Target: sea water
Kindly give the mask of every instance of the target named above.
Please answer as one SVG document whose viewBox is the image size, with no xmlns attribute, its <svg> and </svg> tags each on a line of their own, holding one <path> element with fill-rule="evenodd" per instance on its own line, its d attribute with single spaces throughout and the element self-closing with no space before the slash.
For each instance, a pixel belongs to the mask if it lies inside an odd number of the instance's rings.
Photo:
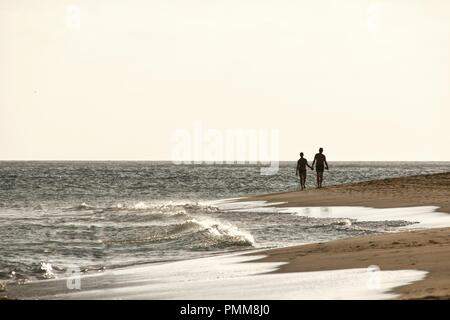
<svg viewBox="0 0 450 320">
<path fill-rule="evenodd" d="M 318 214 L 309 214 L 305 211 L 282 212 L 260 208 L 232 210 L 222 204 L 221 199 L 264 193 L 297 190 L 298 183 L 295 173 L 295 162 L 282 162 L 278 174 L 271 176 L 260 176 L 260 167 L 255 165 L 175 165 L 169 162 L 0 162 L 0 280 L 21 281 L 58 277 L 74 266 L 86 273 L 145 263 L 203 257 L 231 251 L 278 247 L 337 239 L 396 230 L 415 225 L 412 221 L 401 220 L 401 216 L 391 220 L 364 220 L 346 219 L 330 214 L 327 208 L 318 209 Z M 434 173 L 450 171 L 450 162 L 334 162 L 325 174 L 325 184 L 329 185 L 410 175 Z M 313 173 L 308 173 L 307 188 L 315 187 Z"/>
</svg>

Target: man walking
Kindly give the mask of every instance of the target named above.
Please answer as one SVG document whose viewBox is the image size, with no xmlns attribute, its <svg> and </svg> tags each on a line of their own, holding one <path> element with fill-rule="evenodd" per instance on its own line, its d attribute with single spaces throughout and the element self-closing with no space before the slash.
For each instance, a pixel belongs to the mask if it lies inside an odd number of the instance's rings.
<svg viewBox="0 0 450 320">
<path fill-rule="evenodd" d="M 302 156 L 304 156 L 303 152 L 300 152 L 300 158 L 297 163 L 296 175 L 298 175 L 300 180 L 300 186 L 302 191 L 305 187 L 306 179 L 307 172 L 306 174 L 306 167 L 308 167 L 312 170 L 313 169 L 310 165 L 309 167 L 307 160 Z"/>
<path fill-rule="evenodd" d="M 326 160 L 326 156 L 323 153 L 323 148 L 320 148 L 318 153 L 315 156 L 314 160 L 312 164 L 312 169 L 314 168 L 314 164 L 316 164 L 317 184 L 317 188 L 321 188 L 322 187 L 323 175 L 324 169 L 328 170 L 329 169 L 328 164 Z"/>
</svg>

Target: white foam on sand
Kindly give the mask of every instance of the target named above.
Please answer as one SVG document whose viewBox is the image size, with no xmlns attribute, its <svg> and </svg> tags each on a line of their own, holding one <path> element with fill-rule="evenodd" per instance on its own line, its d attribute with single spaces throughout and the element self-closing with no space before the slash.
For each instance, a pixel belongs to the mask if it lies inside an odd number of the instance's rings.
<svg viewBox="0 0 450 320">
<path fill-rule="evenodd" d="M 405 207 L 397 208 L 381 208 L 383 209 L 364 207 L 325 207 L 285 207 L 281 208 L 272 206 L 282 204 L 282 202 L 274 203 L 269 203 L 265 201 L 247 201 L 245 202 L 219 202 L 215 204 L 222 210 L 249 212 L 261 212 L 287 214 L 294 214 L 300 216 L 315 218 L 344 218 L 360 221 L 388 221 L 399 220 L 411 222 L 416 222 L 413 224 L 396 228 L 402 230 L 406 230 L 429 228 L 450 227 L 450 214 L 434 211 L 439 208 L 435 206 Z"/>
<path fill-rule="evenodd" d="M 284 263 L 250 262 L 263 256 L 244 256 L 240 254 L 230 254 L 198 259 L 156 264 L 111 271 L 109 275 L 116 285 L 111 288 L 107 288 L 91 290 L 83 290 L 83 277 L 81 281 L 81 289 L 67 294 L 62 294 L 43 298 L 62 299 L 184 299 L 188 300 L 203 299 L 222 299 L 231 300 L 240 299 L 244 300 L 251 299 L 391 299 L 397 296 L 389 291 L 394 288 L 425 278 L 426 272 L 413 270 L 381 271 L 376 268 L 370 268 L 290 273 L 268 273 L 280 267 Z M 95 281 L 95 277 L 91 277 L 91 281 Z"/>
</svg>

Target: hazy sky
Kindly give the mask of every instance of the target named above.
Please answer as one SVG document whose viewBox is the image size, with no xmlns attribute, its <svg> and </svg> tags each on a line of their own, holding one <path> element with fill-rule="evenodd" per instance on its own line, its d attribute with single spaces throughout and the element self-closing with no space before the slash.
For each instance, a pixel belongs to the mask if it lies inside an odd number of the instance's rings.
<svg viewBox="0 0 450 320">
<path fill-rule="evenodd" d="M 309 159 L 321 145 L 330 160 L 450 160 L 450 136 L 448 126 L 450 115 L 450 0 L 331 1 L 265 0 L 87 0 L 83 1 L 45 0 L 0 0 L 0 159 L 102 159 L 171 160 L 172 133 L 181 127 L 192 131 L 195 122 L 201 122 L 205 128 L 223 130 L 237 128 L 280 130 L 280 159 L 295 160 L 299 151 L 304 151 Z"/>
</svg>

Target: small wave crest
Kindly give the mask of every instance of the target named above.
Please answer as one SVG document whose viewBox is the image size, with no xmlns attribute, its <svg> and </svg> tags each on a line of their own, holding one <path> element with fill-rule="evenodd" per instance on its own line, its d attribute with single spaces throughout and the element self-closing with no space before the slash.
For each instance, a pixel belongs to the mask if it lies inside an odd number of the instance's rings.
<svg viewBox="0 0 450 320">
<path fill-rule="evenodd" d="M 191 248 L 204 249 L 220 248 L 236 246 L 253 246 L 255 243 L 253 236 L 249 233 L 240 229 L 235 226 L 228 223 L 210 219 L 197 219 L 190 219 L 181 224 L 178 224 L 172 231 L 172 232 L 181 234 L 191 230 L 188 237 L 192 242 Z"/>
<path fill-rule="evenodd" d="M 84 202 L 76 206 L 65 209 L 68 211 L 76 211 L 91 210 L 96 208 L 94 207 L 89 205 Z"/>
<path fill-rule="evenodd" d="M 48 262 L 41 261 L 37 267 L 35 268 L 35 272 L 38 276 L 39 278 L 46 279 L 52 279 L 56 277 L 54 272 L 52 264 Z"/>
<path fill-rule="evenodd" d="M 334 225 L 343 226 L 352 226 L 352 224 L 353 224 L 351 219 L 343 218 L 344 219 L 339 219 L 333 223 Z"/>
<path fill-rule="evenodd" d="M 251 245 L 255 242 L 253 237 L 250 233 L 243 231 L 232 225 L 227 223 L 221 222 L 214 220 L 203 220 L 191 219 L 186 222 L 186 224 L 195 225 L 200 229 L 209 233 L 212 237 L 229 239 L 233 240 L 233 242 Z"/>
<path fill-rule="evenodd" d="M 65 209 L 68 210 L 78 211 L 89 210 L 93 210 L 97 213 L 104 212 L 134 212 L 157 213 L 182 214 L 191 213 L 215 213 L 220 211 L 219 207 L 208 205 L 203 205 L 196 202 L 194 203 L 170 203 L 172 202 L 164 203 L 146 203 L 141 201 L 136 203 L 130 204 L 118 203 L 111 206 L 93 206 L 84 202 L 78 205 Z"/>
</svg>

